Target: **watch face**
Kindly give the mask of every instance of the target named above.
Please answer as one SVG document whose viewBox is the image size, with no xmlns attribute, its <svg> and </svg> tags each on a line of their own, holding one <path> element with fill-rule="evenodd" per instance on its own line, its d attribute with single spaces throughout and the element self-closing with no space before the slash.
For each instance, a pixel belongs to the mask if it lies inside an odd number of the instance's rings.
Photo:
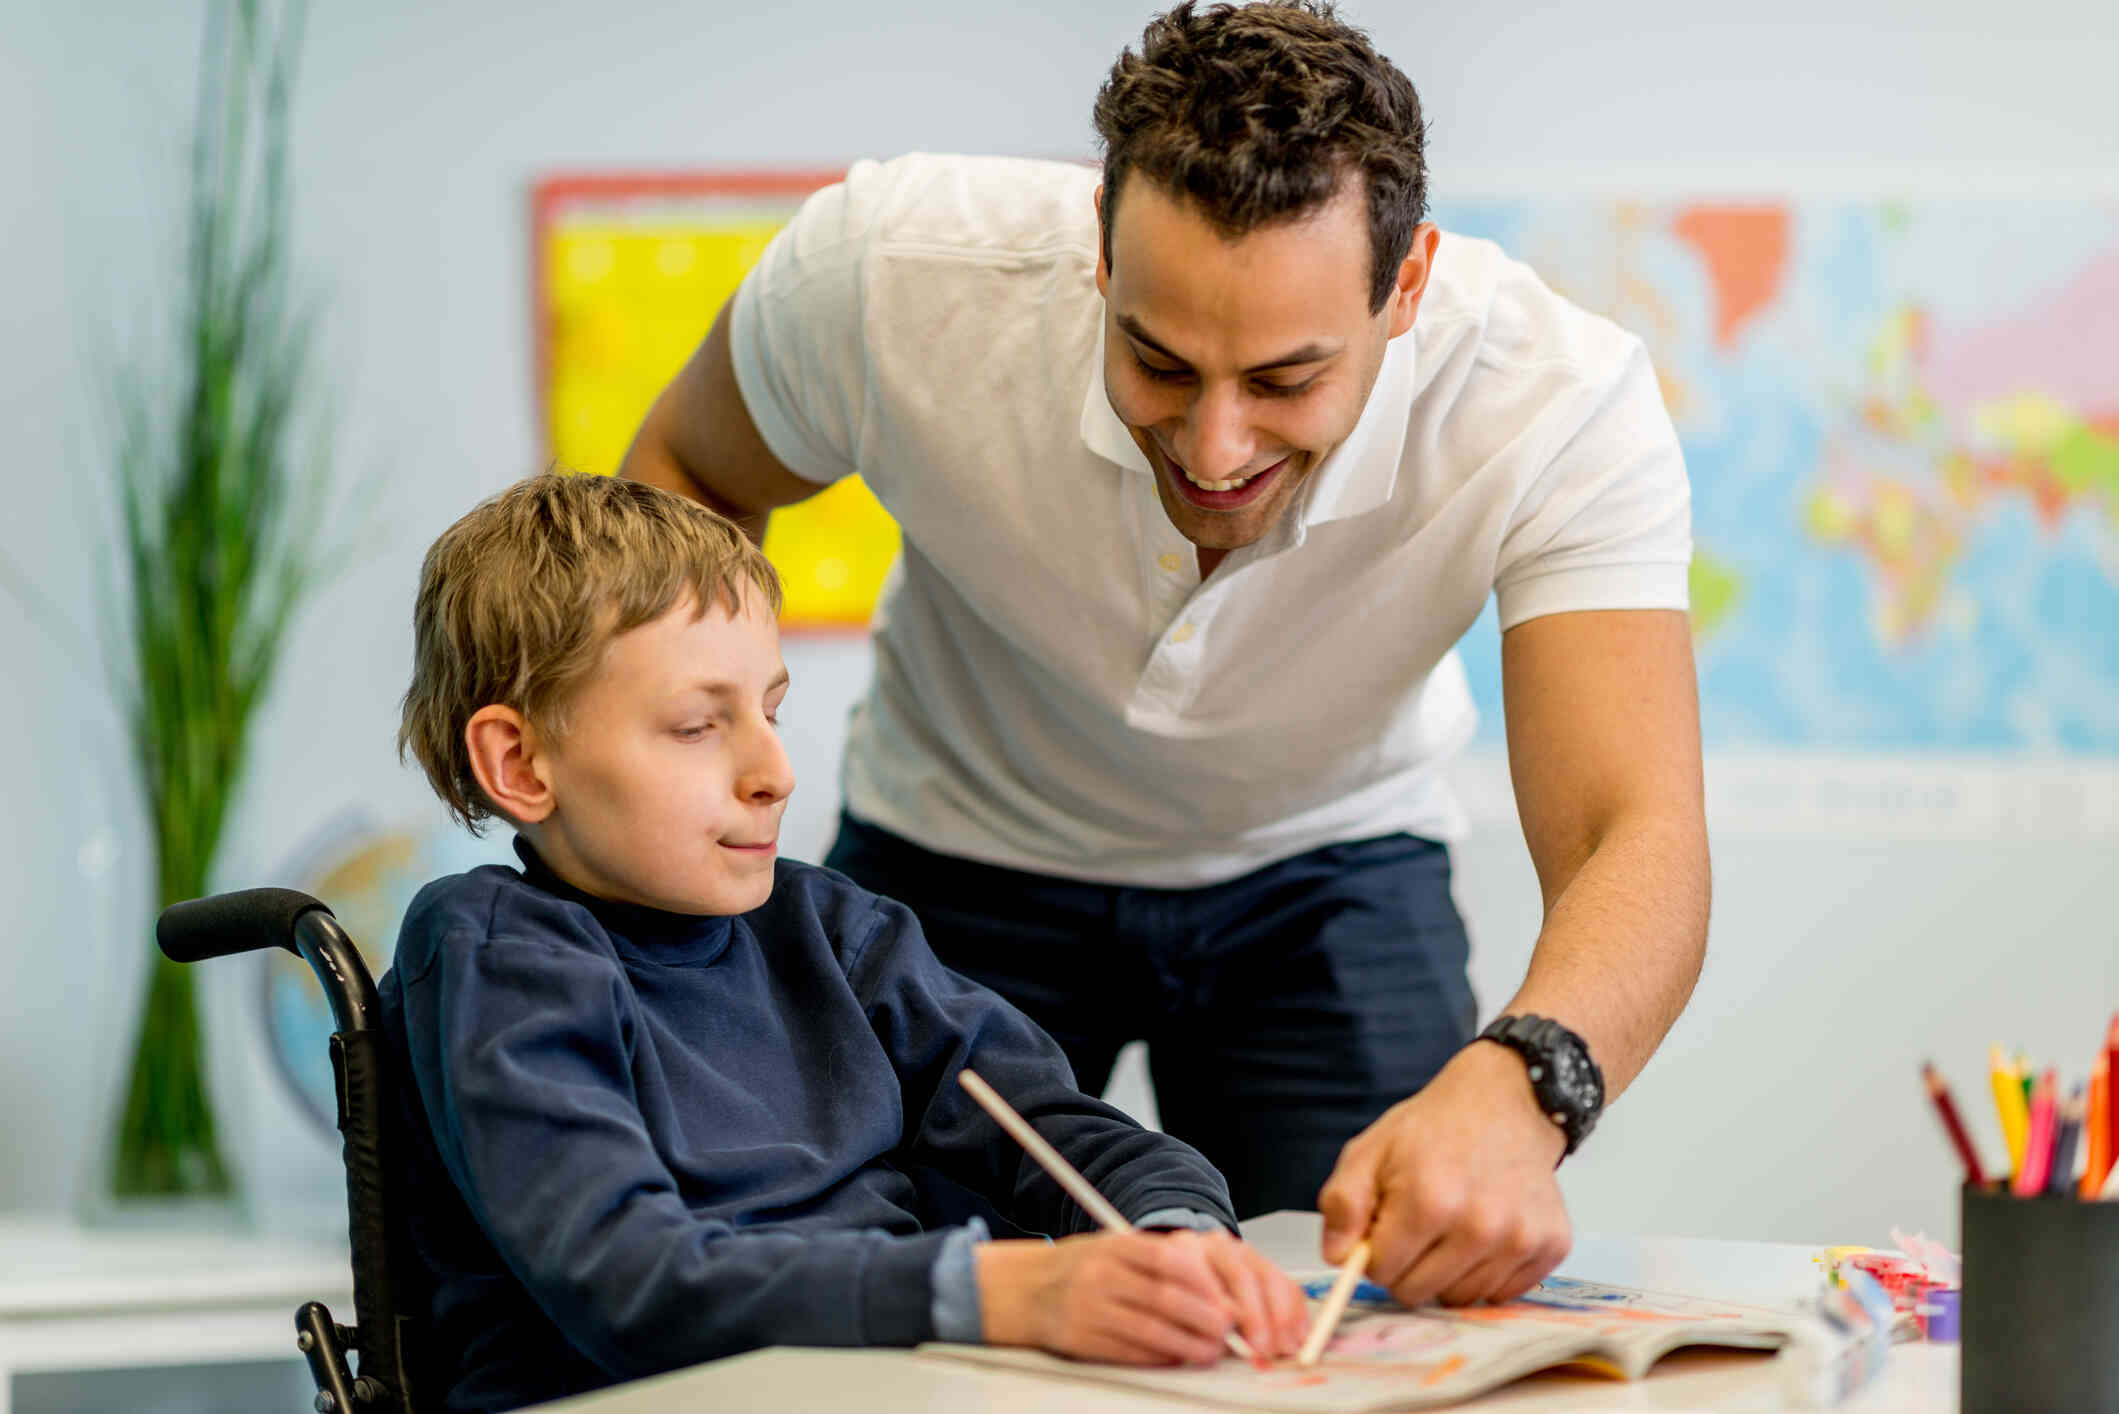
<svg viewBox="0 0 2119 1414">
<path fill-rule="evenodd" d="M 1593 1109 L 1601 1102 L 1600 1087 L 1591 1069 L 1583 1063 L 1583 1058 L 1576 1046 L 1568 1045 L 1561 1048 L 1556 1059 L 1558 1072 L 1563 1082 L 1584 1108 Z"/>
<path fill-rule="evenodd" d="M 1550 1067 L 1553 1086 L 1569 1105 L 1585 1116 L 1594 1112 L 1601 1104 L 1600 1086 L 1578 1041 L 1559 1024 L 1540 1019 L 1531 1038 Z"/>
</svg>

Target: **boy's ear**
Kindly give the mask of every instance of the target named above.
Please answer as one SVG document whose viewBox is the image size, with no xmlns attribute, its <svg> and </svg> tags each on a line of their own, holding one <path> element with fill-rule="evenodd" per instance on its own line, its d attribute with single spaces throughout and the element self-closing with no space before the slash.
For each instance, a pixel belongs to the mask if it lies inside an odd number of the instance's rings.
<svg viewBox="0 0 2119 1414">
<path fill-rule="evenodd" d="M 489 802 L 512 820 L 524 824 L 537 823 L 551 814 L 555 806 L 554 796 L 539 759 L 535 734 L 519 712 L 504 705 L 490 704 L 473 713 L 464 730 L 471 770 Z"/>
</svg>

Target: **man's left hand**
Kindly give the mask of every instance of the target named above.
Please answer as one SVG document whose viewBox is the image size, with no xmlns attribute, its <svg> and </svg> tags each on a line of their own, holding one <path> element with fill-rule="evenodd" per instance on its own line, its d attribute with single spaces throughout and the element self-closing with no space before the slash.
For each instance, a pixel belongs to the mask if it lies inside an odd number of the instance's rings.
<svg viewBox="0 0 2119 1414">
<path fill-rule="evenodd" d="M 1408 1307 L 1435 1299 L 1452 1305 L 1511 1300 L 1529 1290 L 1565 1258 L 1573 1236 L 1554 1170 L 1566 1146 L 1563 1132 L 1539 1110 L 1523 1062 L 1513 1051 L 1493 1043 L 1473 1043 L 1454 1057 L 1425 1089 L 1394 1106 L 1346 1145 L 1318 1201 L 1325 1219 L 1323 1256 L 1337 1266 L 1365 1234 L 1373 1245 L 1368 1274 Z"/>
</svg>

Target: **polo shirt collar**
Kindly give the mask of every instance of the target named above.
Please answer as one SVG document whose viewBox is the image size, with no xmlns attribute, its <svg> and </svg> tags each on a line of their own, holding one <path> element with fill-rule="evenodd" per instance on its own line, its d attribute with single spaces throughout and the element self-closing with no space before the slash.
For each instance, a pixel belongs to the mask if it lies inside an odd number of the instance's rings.
<svg viewBox="0 0 2119 1414">
<path fill-rule="evenodd" d="M 1104 381 L 1106 320 L 1102 300 L 1098 297 L 1096 344 L 1088 370 L 1081 417 L 1081 436 L 1086 447 L 1101 458 L 1142 475 L 1152 477 L 1153 471 L 1123 422 L 1118 418 L 1109 401 Z"/>
<path fill-rule="evenodd" d="M 1389 341 L 1380 374 L 1355 427 L 1314 472 L 1297 507 L 1300 528 L 1361 515 L 1386 506 L 1395 488 L 1417 377 L 1415 339 L 1410 331 Z M 1152 476 L 1152 469 L 1108 400 L 1103 377 L 1106 322 L 1100 309 L 1094 350 L 1084 391 L 1080 425 L 1083 444 L 1098 457 L 1144 476 Z"/>
<path fill-rule="evenodd" d="M 1416 375 L 1415 340 L 1410 332 L 1390 340 L 1374 386 L 1357 424 L 1310 476 L 1301 518 L 1304 528 L 1353 517 L 1384 508 L 1394 492 L 1409 422 Z"/>
</svg>

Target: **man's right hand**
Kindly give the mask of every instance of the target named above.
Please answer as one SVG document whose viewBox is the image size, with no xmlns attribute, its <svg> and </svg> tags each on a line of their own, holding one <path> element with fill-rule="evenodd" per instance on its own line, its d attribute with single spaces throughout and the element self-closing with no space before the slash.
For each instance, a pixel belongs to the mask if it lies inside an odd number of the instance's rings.
<svg viewBox="0 0 2119 1414">
<path fill-rule="evenodd" d="M 1121 1232 L 1074 1236 L 1055 1242 L 994 1240 L 975 1249 L 982 1319 L 988 1344 L 1033 1346 L 1071 1357 L 1137 1365 L 1212 1363 L 1226 1354 L 1225 1335 L 1240 1329 L 1263 1356 L 1290 1354 L 1299 1346 L 1306 1317 L 1299 1289 L 1253 1249 L 1225 1234 Z"/>
</svg>

